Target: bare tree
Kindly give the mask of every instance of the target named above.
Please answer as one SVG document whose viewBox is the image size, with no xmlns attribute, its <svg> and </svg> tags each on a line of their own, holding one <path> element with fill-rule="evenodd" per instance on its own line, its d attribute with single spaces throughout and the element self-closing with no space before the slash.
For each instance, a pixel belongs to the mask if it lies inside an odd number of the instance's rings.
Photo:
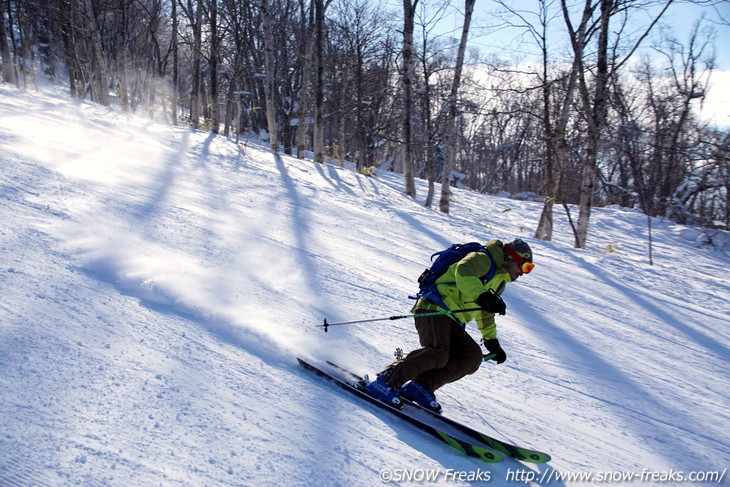
<svg viewBox="0 0 730 487">
<path fill-rule="evenodd" d="M 86 32 L 88 41 L 91 45 L 91 76 L 93 80 L 91 92 L 92 92 L 92 99 L 99 104 L 106 106 L 110 105 L 109 90 L 107 82 L 107 61 L 103 51 L 101 32 L 91 0 L 83 0 L 82 4 L 85 21 Z"/>
<path fill-rule="evenodd" d="M 538 76 L 541 95 L 541 119 L 545 144 L 543 159 L 546 180 L 544 205 L 534 237 L 546 240 L 552 240 L 553 226 L 553 206 L 559 199 L 563 170 L 567 165 L 569 150 L 567 139 L 567 129 L 571 116 L 571 109 L 576 89 L 576 82 L 579 63 L 576 56 L 568 72 L 559 71 L 552 76 L 548 39 L 549 25 L 551 20 L 549 11 L 550 3 L 546 0 L 539 0 L 536 25 L 531 24 L 522 13 L 510 8 L 510 12 L 519 18 L 522 24 L 528 26 L 530 33 L 540 49 L 541 57 L 541 72 Z M 587 18 L 579 24 L 577 33 L 578 46 L 584 45 L 587 27 Z"/>
<path fill-rule="evenodd" d="M 3 79 L 6 83 L 17 84 L 17 77 L 15 71 L 10 49 L 9 42 L 10 41 L 6 27 L 5 14 L 6 16 L 5 8 L 0 11 L 0 59 L 2 62 L 2 69 Z M 8 19 L 10 19 L 11 12 L 7 10 Z M 9 6 L 9 2 L 5 5 Z"/>
<path fill-rule="evenodd" d="M 319 163 L 324 161 L 324 76 L 325 72 L 324 59 L 325 31 L 325 5 L 323 0 L 315 0 L 315 22 L 316 56 L 316 73 L 314 90 L 315 94 L 314 113 L 313 141 L 314 151 L 314 160 Z"/>
<path fill-rule="evenodd" d="M 412 123 L 413 125 L 413 95 L 412 91 L 413 77 L 413 44 L 414 24 L 416 8 L 419 0 L 403 0 L 404 21 L 402 59 L 402 74 L 403 110 L 402 128 L 403 132 L 403 170 L 406 196 L 415 198 L 416 194 L 414 168 Z"/>
<path fill-rule="evenodd" d="M 117 0 L 117 25 L 116 48 L 116 68 L 118 80 L 118 90 L 120 98 L 120 103 L 123 110 L 128 111 L 130 105 L 128 88 L 127 71 L 127 15 L 128 13 L 127 0 Z"/>
<path fill-rule="evenodd" d="M 454 166 L 457 150 L 457 145 L 456 122 L 458 114 L 458 110 L 457 103 L 464 61 L 464 57 L 475 0 L 465 0 L 465 13 L 463 27 L 455 65 L 451 89 L 447 102 L 445 134 L 445 157 L 441 187 L 440 210 L 445 213 L 449 213 L 450 186 L 452 169 Z"/>
<path fill-rule="evenodd" d="M 193 34 L 192 59 L 192 86 L 190 96 L 190 122 L 193 129 L 199 128 L 200 124 L 200 109 L 201 81 L 202 75 L 201 71 L 202 55 L 202 42 L 203 0 L 187 0 L 187 8 L 185 12 L 192 28 Z"/>
<path fill-rule="evenodd" d="M 440 38 L 444 36 L 432 36 L 431 32 L 437 24 L 446 17 L 449 4 L 445 2 L 437 5 L 435 9 L 429 9 L 429 5 L 423 4 L 418 17 L 420 30 L 420 49 L 419 58 L 421 82 L 423 86 L 419 93 L 420 103 L 420 124 L 422 128 L 422 139 L 421 143 L 424 153 L 425 176 L 428 182 L 428 190 L 424 206 L 431 207 L 435 196 L 436 171 L 443 171 L 443 153 L 441 139 L 437 132 L 437 124 L 434 119 L 433 108 L 434 102 L 441 94 L 435 85 L 435 80 L 439 72 L 447 69 L 447 62 L 444 53 L 446 43 Z"/>
<path fill-rule="evenodd" d="M 666 64 L 657 68 L 655 59 L 645 58 L 636 70 L 636 79 L 631 88 L 618 85 L 612 100 L 618 119 L 618 130 L 610 134 L 617 154 L 616 161 L 625 161 L 626 168 L 620 168 L 620 172 L 630 176 L 633 191 L 643 211 L 651 216 L 663 215 L 687 224 L 692 218 L 687 207 L 690 200 L 697 193 L 724 185 L 723 179 L 715 176 L 713 154 L 719 154 L 715 147 L 709 146 L 707 142 L 715 137 L 698 128 L 692 113 L 692 105 L 705 97 L 706 89 L 714 64 L 714 54 L 709 51 L 709 38 L 700 39 L 699 23 L 691 33 L 689 41 L 684 47 L 676 39 L 666 38 L 663 46 L 659 50 L 666 60 Z M 619 186 L 627 193 L 628 180 L 624 179 Z"/>
<path fill-rule="evenodd" d="M 614 33 L 610 29 L 611 18 L 618 15 L 627 16 L 632 9 L 645 8 L 657 2 L 636 2 L 629 0 L 585 0 L 581 24 L 578 29 L 574 28 L 566 0 L 561 0 L 563 15 L 568 32 L 578 70 L 578 90 L 581 98 L 583 115 L 587 123 L 588 144 L 585 151 L 580 188 L 580 210 L 575 229 L 575 244 L 577 248 L 584 248 L 586 244 L 589 222 L 593 204 L 599 147 L 608 112 L 609 84 L 611 78 L 617 76 L 619 70 L 636 50 L 667 9 L 673 0 L 665 0 L 659 13 L 653 20 L 623 58 L 619 59 L 618 48 L 609 49 L 612 33 L 616 46 L 621 36 L 621 29 Z M 586 40 L 590 39 L 595 32 L 597 39 L 595 69 L 591 70 L 585 55 L 586 42 L 581 42 L 580 32 L 584 22 L 586 23 Z M 588 81 L 588 75 L 593 72 L 592 80 Z"/>
<path fill-rule="evenodd" d="M 35 79 L 34 66 L 43 66 L 44 74 L 68 79 L 71 96 L 108 103 L 113 92 L 133 112 L 141 105 L 152 113 L 160 103 L 166 113 L 170 97 L 159 97 L 160 80 L 173 83 L 172 124 L 178 119 L 178 94 L 182 111 L 190 109 L 191 125 L 217 131 L 219 98 L 226 97 L 225 131 L 261 133 L 265 129 L 289 152 L 296 141 L 298 154 L 313 148 L 321 161 L 327 144 L 342 157 L 354 158 L 360 168 L 402 156 L 406 191 L 414 196 L 416 176 L 430 179 L 426 205 L 432 202 L 437 173 L 449 188 L 452 173 L 462 172 L 460 182 L 475 190 L 544 191 L 546 201 L 536 236 L 551 238 L 553 202 L 582 202 L 580 228 L 586 232 L 591 206 L 617 202 L 630 205 L 639 202 L 646 212 L 713 224 L 728 220 L 727 133 L 701 124 L 692 114 L 697 101 L 710 86 L 705 78 L 693 78 L 702 45 L 677 43 L 663 52 L 677 54 L 661 76 L 647 69 L 639 82 L 627 82 L 626 63 L 660 15 L 643 32 L 637 24 L 637 9 L 650 7 L 660 14 L 673 0 L 584 0 L 567 6 L 568 0 L 539 0 L 532 11 L 513 8 L 510 26 L 525 26 L 543 55 L 539 72 L 522 73 L 507 61 L 500 66 L 500 84 L 469 91 L 475 80 L 455 74 L 454 60 L 446 61 L 444 44 L 423 42 L 422 54 L 413 42 L 415 12 L 427 12 L 423 2 L 404 0 L 403 33 L 387 27 L 382 6 L 358 0 L 338 2 L 336 15 L 326 13 L 330 0 L 265 0 L 271 8 L 268 20 L 261 14 L 261 1 L 199 0 L 3 0 L 0 45 L 5 79 L 25 87 Z M 547 32 L 551 33 L 550 49 L 567 39 L 573 49 L 567 63 L 559 63 L 560 50 L 548 53 Z M 567 33 L 562 39 L 552 25 L 548 10 L 563 17 Z M 442 171 L 446 145 L 455 171 Z M 716 0 L 694 0 L 695 5 L 714 7 L 720 5 Z M 314 115 L 316 136 L 306 132 Z M 429 5 L 437 11 L 446 8 L 446 1 Z M 578 233 L 577 246 L 585 245 L 585 236 Z M 518 5 L 517 1 L 503 0 L 502 5 Z M 293 120 L 300 120 L 295 138 Z M 526 87 L 526 73 L 534 83 Z M 522 21 L 533 14 L 531 25 Z M 65 71 L 55 65 L 65 62 Z"/>
<path fill-rule="evenodd" d="M 274 67 L 274 51 L 273 12 L 269 0 L 261 0 L 261 11 L 264 36 L 265 83 L 264 81 L 265 90 L 266 116 L 269 135 L 270 147 L 275 153 L 278 152 L 278 130 L 276 120 L 276 110 L 275 95 L 276 83 Z"/>
<path fill-rule="evenodd" d="M 337 104 L 329 107 L 329 111 L 337 121 L 337 135 L 330 147 L 331 155 L 341 158 L 347 157 L 354 160 L 359 171 L 373 163 L 369 148 L 368 139 L 372 131 L 369 125 L 370 116 L 377 107 L 374 99 L 385 97 L 381 83 L 380 70 L 376 68 L 380 59 L 384 55 L 381 40 L 388 23 L 380 4 L 367 0 L 354 0 L 336 4 L 332 15 L 329 42 L 331 59 L 328 63 L 338 74 L 331 82 L 332 101 L 337 98 Z"/>
<path fill-rule="evenodd" d="M 171 121 L 173 125 L 177 124 L 178 97 L 179 81 L 179 60 L 178 37 L 178 23 L 177 6 L 178 0 L 172 0 L 171 4 L 172 26 L 171 37 L 172 63 L 173 63 L 172 70 L 171 110 Z"/>
<path fill-rule="evenodd" d="M 298 115 L 298 122 L 296 136 L 296 154 L 299 159 L 305 158 L 305 152 L 309 145 L 309 140 L 308 122 L 310 99 L 311 81 L 314 63 L 314 53 L 315 39 L 313 33 L 315 24 L 314 17 L 314 0 L 310 2 L 309 8 L 305 9 L 304 4 L 304 0 L 300 0 L 301 30 L 305 33 L 301 36 L 304 40 L 304 53 L 300 56 L 302 67 L 302 75 L 301 86 L 299 92 Z"/>
<path fill-rule="evenodd" d="M 211 99 L 210 103 L 211 111 L 211 132 L 216 134 L 219 133 L 220 121 L 219 88 L 219 80 L 218 73 L 219 59 L 221 55 L 221 45 L 218 24 L 218 0 L 210 0 L 209 24 L 210 52 L 209 64 L 210 66 L 209 72 L 210 78 L 210 95 Z"/>
</svg>

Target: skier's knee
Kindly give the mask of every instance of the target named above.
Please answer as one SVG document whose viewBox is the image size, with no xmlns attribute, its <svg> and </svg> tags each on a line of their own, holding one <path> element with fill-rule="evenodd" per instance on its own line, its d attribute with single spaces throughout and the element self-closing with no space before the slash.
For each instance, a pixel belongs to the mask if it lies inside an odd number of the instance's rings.
<svg viewBox="0 0 730 487">
<path fill-rule="evenodd" d="M 445 367 L 449 361 L 450 357 L 449 349 L 438 347 L 440 348 L 431 348 L 431 354 L 434 359 L 435 363 L 435 369 L 439 369 Z"/>
<path fill-rule="evenodd" d="M 482 363 L 483 359 L 481 348 L 475 342 L 474 347 L 470 347 L 467 353 L 464 354 L 464 360 L 465 368 L 467 374 L 472 374 L 478 370 Z"/>
</svg>

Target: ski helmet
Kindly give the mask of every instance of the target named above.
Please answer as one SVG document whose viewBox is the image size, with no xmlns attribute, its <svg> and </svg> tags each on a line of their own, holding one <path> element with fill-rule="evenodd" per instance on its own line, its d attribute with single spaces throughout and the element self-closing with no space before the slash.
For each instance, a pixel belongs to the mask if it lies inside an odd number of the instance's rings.
<svg viewBox="0 0 730 487">
<path fill-rule="evenodd" d="M 504 245 L 508 246 L 518 254 L 522 259 L 526 261 L 533 262 L 533 256 L 532 251 L 529 245 L 523 240 L 519 238 L 517 238 L 512 241 Z"/>
</svg>

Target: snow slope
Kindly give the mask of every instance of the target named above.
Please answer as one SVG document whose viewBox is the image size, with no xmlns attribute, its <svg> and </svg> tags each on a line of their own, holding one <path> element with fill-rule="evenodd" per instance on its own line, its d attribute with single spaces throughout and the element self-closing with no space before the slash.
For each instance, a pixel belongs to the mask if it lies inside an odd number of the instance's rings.
<svg viewBox="0 0 730 487">
<path fill-rule="evenodd" d="M 373 486 L 389 475 L 396 485 L 415 485 L 406 476 L 436 472 L 438 485 L 508 485 L 533 480 L 532 485 L 684 485 L 677 473 L 705 478 L 730 466 L 729 337 L 730 311 L 727 249 L 699 247 L 695 230 L 654 219 L 654 266 L 648 264 L 645 217 L 631 209 L 595 209 L 588 250 L 574 250 L 566 217 L 556 213 L 557 236 L 551 243 L 532 239 L 542 205 L 455 190 L 451 216 L 422 207 L 425 185 L 421 184 L 417 202 L 403 196 L 401 176 L 386 172 L 369 179 L 345 168 L 275 156 L 253 141 L 238 145 L 224 137 L 167 126 L 110 108 L 67 99 L 62 91 L 47 87 L 42 94 L 0 88 L 0 486 Z M 500 338 L 510 358 L 504 365 L 486 364 L 476 373 L 441 389 L 438 395 L 448 415 L 504 439 L 549 452 L 554 461 L 537 468 L 509 460 L 491 466 L 462 455 L 405 424 L 367 407 L 297 367 L 295 356 L 335 360 L 359 372 L 373 372 L 389 362 L 396 346 L 408 351 L 418 345 L 411 319 L 334 327 L 325 335 L 319 323 L 408 314 L 417 277 L 433 252 L 457 241 L 528 238 L 538 267 L 506 289 L 507 315 L 498 319 Z M 565 475 L 593 476 L 579 481 L 559 478 Z M 460 481 L 448 471 L 465 473 Z"/>
</svg>

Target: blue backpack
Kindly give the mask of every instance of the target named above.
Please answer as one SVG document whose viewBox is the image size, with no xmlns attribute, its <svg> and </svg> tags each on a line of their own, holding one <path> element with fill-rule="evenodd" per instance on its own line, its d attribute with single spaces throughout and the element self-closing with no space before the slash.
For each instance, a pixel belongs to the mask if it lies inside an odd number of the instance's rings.
<svg viewBox="0 0 730 487">
<path fill-rule="evenodd" d="M 468 254 L 472 252 L 483 252 L 490 258 L 490 268 L 488 272 L 485 276 L 481 277 L 481 281 L 485 283 L 492 279 L 496 271 L 496 265 L 492 256 L 486 247 L 477 241 L 464 244 L 454 244 L 445 250 L 434 253 L 431 257 L 433 263 L 431 267 L 425 270 L 418 279 L 419 287 L 419 291 L 415 298 L 423 297 L 438 305 L 446 310 L 450 311 L 443 301 L 437 288 L 436 281 L 451 265 L 461 260 Z M 456 285 L 456 282 L 447 282 L 442 284 Z"/>
</svg>

